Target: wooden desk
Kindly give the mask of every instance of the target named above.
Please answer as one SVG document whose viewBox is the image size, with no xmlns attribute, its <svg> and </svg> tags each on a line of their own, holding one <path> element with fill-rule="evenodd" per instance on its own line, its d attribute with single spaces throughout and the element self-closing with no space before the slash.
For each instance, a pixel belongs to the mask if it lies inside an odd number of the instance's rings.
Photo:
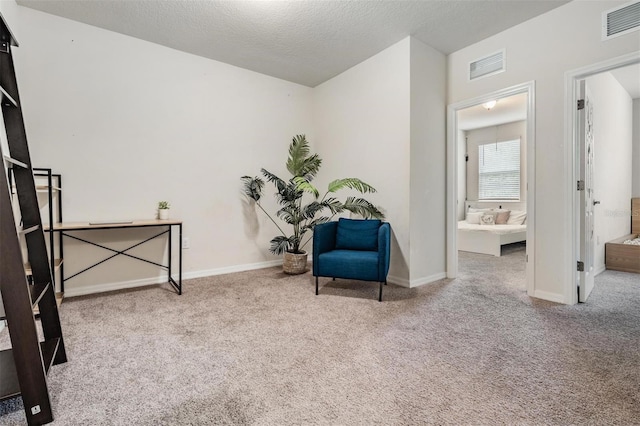
<svg viewBox="0 0 640 426">
<path fill-rule="evenodd" d="M 179 231 L 178 240 L 181 244 L 182 238 L 182 221 L 170 219 L 168 220 L 157 220 L 152 220 L 117 221 L 111 222 L 90 222 L 56 223 L 51 227 L 46 227 L 45 232 L 60 232 L 61 236 L 76 240 L 113 252 L 114 254 L 77 272 L 67 278 L 64 273 L 64 262 L 61 266 L 61 290 L 64 294 L 64 287 L 65 281 L 69 280 L 115 257 L 120 255 L 135 259 L 143 262 L 152 264 L 168 271 L 168 281 L 180 296 L 182 293 L 182 250 L 180 245 L 178 264 L 178 273 L 177 282 L 172 275 L 172 257 L 173 227 L 177 226 Z M 68 232 L 81 231 L 138 228 L 145 228 L 148 227 L 161 227 L 166 228 L 161 232 L 153 236 L 135 244 L 123 250 L 116 250 L 71 234 Z M 165 265 L 132 255 L 126 252 L 147 242 L 157 238 L 168 233 L 168 264 Z M 60 257 L 64 259 L 64 238 L 61 238 L 60 249 Z"/>
</svg>

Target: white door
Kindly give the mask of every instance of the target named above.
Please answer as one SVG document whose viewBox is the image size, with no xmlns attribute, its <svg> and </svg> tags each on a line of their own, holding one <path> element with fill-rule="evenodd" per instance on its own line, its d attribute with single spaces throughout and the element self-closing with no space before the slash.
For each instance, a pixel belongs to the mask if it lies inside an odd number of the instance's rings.
<svg viewBox="0 0 640 426">
<path fill-rule="evenodd" d="M 593 189 L 594 157 L 593 110 L 590 93 L 585 80 L 580 82 L 579 99 L 584 100 L 583 108 L 579 107 L 578 113 L 580 157 L 579 165 L 580 171 L 580 179 L 583 184 L 583 190 L 579 190 L 579 209 L 580 221 L 579 238 L 580 256 L 578 260 L 583 263 L 583 271 L 579 271 L 579 302 L 585 302 L 594 287 L 594 203 Z"/>
</svg>

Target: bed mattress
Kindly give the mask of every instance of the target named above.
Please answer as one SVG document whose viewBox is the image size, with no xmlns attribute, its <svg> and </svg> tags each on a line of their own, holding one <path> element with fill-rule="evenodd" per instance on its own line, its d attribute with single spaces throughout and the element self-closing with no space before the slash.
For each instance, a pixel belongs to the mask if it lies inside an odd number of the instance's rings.
<svg viewBox="0 0 640 426">
<path fill-rule="evenodd" d="M 526 230 L 526 225 L 487 225 L 471 224 L 465 221 L 458 221 L 458 230 L 471 231 L 490 233 L 498 235 L 504 235 L 516 233 L 519 233 Z"/>
</svg>

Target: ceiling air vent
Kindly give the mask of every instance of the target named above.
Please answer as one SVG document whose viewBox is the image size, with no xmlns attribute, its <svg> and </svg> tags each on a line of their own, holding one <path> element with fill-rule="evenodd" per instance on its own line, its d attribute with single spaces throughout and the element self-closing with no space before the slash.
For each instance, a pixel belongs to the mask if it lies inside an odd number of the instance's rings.
<svg viewBox="0 0 640 426">
<path fill-rule="evenodd" d="M 603 12 L 602 19 L 602 39 L 606 40 L 626 34 L 640 29 L 640 1 L 635 1 L 619 7 Z"/>
<path fill-rule="evenodd" d="M 505 51 L 504 49 L 491 55 L 469 63 L 469 80 L 473 80 L 506 71 L 505 55 Z"/>
</svg>

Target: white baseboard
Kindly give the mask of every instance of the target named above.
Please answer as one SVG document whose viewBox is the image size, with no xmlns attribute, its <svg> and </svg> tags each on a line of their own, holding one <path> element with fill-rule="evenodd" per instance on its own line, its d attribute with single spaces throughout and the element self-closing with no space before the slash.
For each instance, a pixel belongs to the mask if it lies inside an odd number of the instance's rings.
<svg viewBox="0 0 640 426">
<path fill-rule="evenodd" d="M 424 277 L 412 280 L 411 279 L 410 286 L 412 288 L 428 284 L 447 278 L 447 276 L 446 272 L 442 272 L 440 273 L 431 275 L 431 276 Z"/>
<path fill-rule="evenodd" d="M 237 265 L 226 267 L 183 273 L 183 279 L 190 279 L 210 276 L 221 275 L 252 270 L 260 269 L 282 265 L 282 259 L 276 259 L 274 260 L 249 264 Z"/>
<path fill-rule="evenodd" d="M 74 288 L 69 288 L 65 290 L 65 297 L 73 297 L 125 289 L 166 282 L 168 278 L 166 273 L 155 277 L 119 282 L 91 285 Z M 183 273 L 182 280 L 240 272 L 277 266 L 283 264 L 281 259 L 274 260 L 256 263 L 232 266 L 206 270 L 194 271 Z"/>
<path fill-rule="evenodd" d="M 404 287 L 408 288 L 412 288 L 431 283 L 446 278 L 446 272 L 442 272 L 437 274 L 412 280 L 407 279 L 389 275 L 387 278 L 387 282 L 394 284 Z"/>
<path fill-rule="evenodd" d="M 602 265 L 594 271 L 594 276 L 596 276 L 600 274 L 606 270 L 606 265 Z"/>
<path fill-rule="evenodd" d="M 544 291 L 536 290 L 534 292 L 534 297 L 540 299 L 562 304 L 566 304 L 567 303 L 564 299 L 563 295 L 561 294 L 548 292 Z"/>
<path fill-rule="evenodd" d="M 404 287 L 409 288 L 410 288 L 410 283 L 408 279 L 398 277 L 390 275 L 388 275 L 387 278 L 387 282 L 390 283 Z"/>
</svg>

